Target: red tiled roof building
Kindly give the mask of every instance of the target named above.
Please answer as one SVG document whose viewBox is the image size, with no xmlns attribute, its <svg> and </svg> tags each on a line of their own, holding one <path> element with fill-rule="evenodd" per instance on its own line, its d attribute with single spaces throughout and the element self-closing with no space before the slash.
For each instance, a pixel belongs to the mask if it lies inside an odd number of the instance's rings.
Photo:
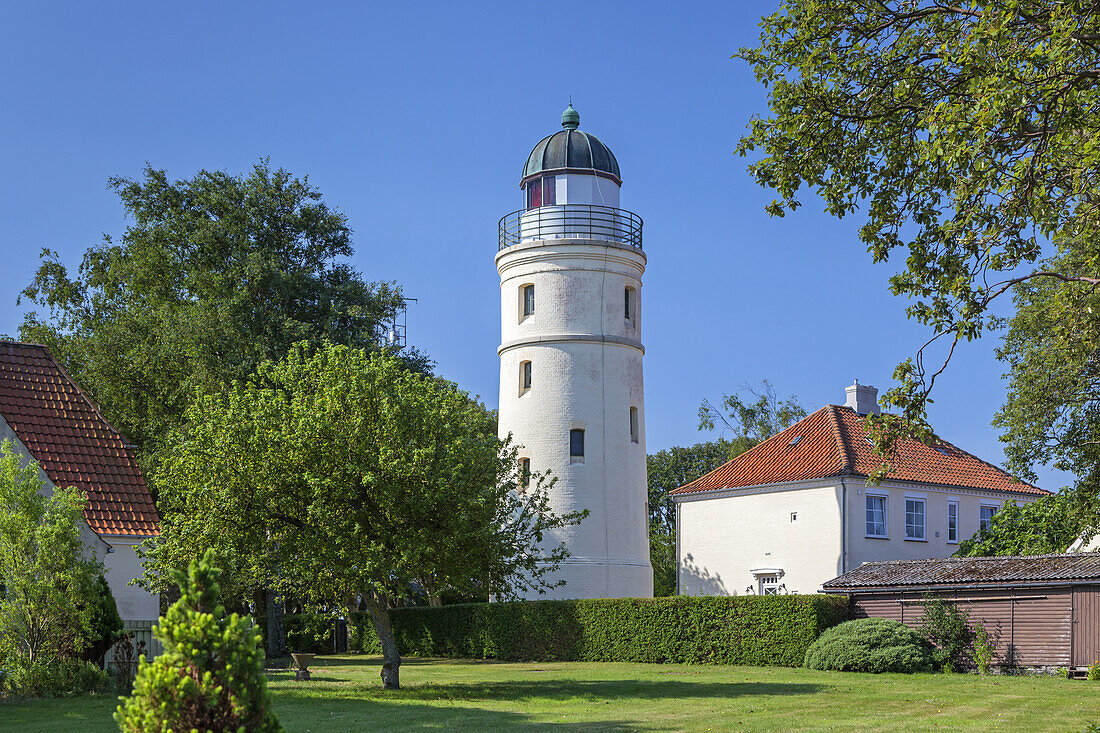
<svg viewBox="0 0 1100 733">
<path fill-rule="evenodd" d="M 0 340 L 0 440 L 10 440 L 39 465 L 53 486 L 74 487 L 88 495 L 84 517 L 90 530 L 86 540 L 106 565 L 108 580 L 124 620 L 155 619 L 159 611 L 159 601 L 145 591 L 126 584 L 142 572 L 133 548 L 143 539 L 158 534 L 159 515 L 131 447 L 44 346 Z"/>
<path fill-rule="evenodd" d="M 866 479 L 884 460 L 874 452 L 865 427 L 866 414 L 877 411 L 877 389 L 856 384 L 849 387 L 847 405 L 828 405 L 711 472 L 672 492 L 677 508 L 678 585 L 681 593 L 716 594 L 815 592 L 826 581 L 866 561 L 899 560 L 950 556 L 959 542 L 975 533 L 1008 500 L 1024 503 L 1050 493 L 1029 484 L 945 441 L 929 447 L 913 439 L 902 440 L 890 460 L 890 473 L 880 486 L 869 486 Z"/>
</svg>

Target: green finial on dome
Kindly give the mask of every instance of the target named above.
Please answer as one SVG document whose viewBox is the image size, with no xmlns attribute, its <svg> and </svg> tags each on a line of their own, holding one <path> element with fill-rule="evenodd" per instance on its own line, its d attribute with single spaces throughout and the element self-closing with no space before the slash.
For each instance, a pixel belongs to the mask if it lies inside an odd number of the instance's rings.
<svg viewBox="0 0 1100 733">
<path fill-rule="evenodd" d="M 569 107 L 562 113 L 562 126 L 564 129 L 573 130 L 579 128 L 580 117 L 579 113 L 573 107 L 570 100 Z"/>
</svg>

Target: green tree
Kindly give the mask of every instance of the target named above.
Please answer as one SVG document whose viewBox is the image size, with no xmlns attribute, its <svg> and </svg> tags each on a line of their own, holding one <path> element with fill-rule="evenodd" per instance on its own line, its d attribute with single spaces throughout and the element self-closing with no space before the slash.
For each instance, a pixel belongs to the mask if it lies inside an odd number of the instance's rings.
<svg viewBox="0 0 1100 733">
<path fill-rule="evenodd" d="M 792 394 L 786 399 L 779 399 L 772 385 L 766 380 L 762 380 L 760 389 L 743 384 L 739 394 L 725 395 L 717 407 L 704 398 L 699 409 L 699 429 L 711 431 L 719 427 L 724 443 L 727 447 L 727 461 L 737 456 L 807 416 L 807 412 Z"/>
<path fill-rule="evenodd" d="M 304 600 L 349 612 L 362 603 L 369 611 L 383 648 L 383 686 L 398 688 L 400 659 L 389 621 L 389 604 L 418 586 L 432 596 L 447 592 L 485 591 L 507 598 L 523 590 L 551 588 L 549 574 L 567 554 L 564 546 L 543 547 L 545 531 L 581 520 L 580 513 L 557 517 L 549 509 L 545 476 L 533 475 L 524 490 L 519 484 L 517 451 L 496 438 L 495 416 L 451 383 L 407 370 L 395 358 L 342 346 L 326 346 L 314 351 L 303 343 L 281 361 L 265 363 L 249 383 L 237 383 L 224 394 L 204 396 L 189 409 L 187 432 L 166 460 L 161 475 L 163 528 L 149 555 L 152 582 L 160 568 L 175 567 L 204 546 L 237 563 L 236 575 L 257 587 L 269 583 Z M 280 575 L 272 578 L 269 570 L 277 557 Z"/>
<path fill-rule="evenodd" d="M 966 557 L 1006 555 L 1033 555 L 1064 552 L 1088 528 L 1080 523 L 1081 512 L 1075 501 L 1072 489 L 1045 497 L 1019 507 L 1012 501 L 1008 501 L 994 517 L 987 529 L 960 543 L 956 556 Z"/>
<path fill-rule="evenodd" d="M 216 392 L 234 380 L 246 380 L 262 361 L 283 358 L 295 342 L 331 342 L 371 348 L 387 315 L 401 305 L 400 290 L 391 284 L 368 283 L 342 259 L 352 254 L 351 230 L 344 215 L 323 203 L 321 193 L 307 181 L 261 161 L 245 176 L 202 170 L 189 180 L 169 181 L 166 172 L 147 167 L 141 180 L 113 177 L 109 186 L 119 197 L 131 224 L 117 241 L 108 236 L 85 252 L 78 274 L 72 276 L 56 254 L 46 250 L 34 280 L 21 295 L 46 313 L 28 312 L 20 332 L 22 339 L 47 345 L 81 386 L 92 394 L 110 422 L 135 443 L 145 466 L 168 441 L 196 393 Z M 415 353 L 408 356 L 413 367 L 427 367 L 424 357 Z"/>
<path fill-rule="evenodd" d="M 264 658 L 261 635 L 248 618 L 236 614 L 228 615 L 219 603 L 218 571 L 213 563 L 213 552 L 207 551 L 200 560 L 192 560 L 186 573 L 175 573 L 174 578 L 181 589 L 181 599 L 171 606 L 154 629 L 155 636 L 164 646 L 164 651 L 150 663 L 142 655 L 131 696 L 123 699 L 113 716 L 123 733 L 169 733 L 173 731 L 227 731 L 272 732 L 283 730 L 271 708 L 271 699 L 263 669 Z"/>
<path fill-rule="evenodd" d="M 763 20 L 758 46 L 739 50 L 767 91 L 770 114 L 752 121 L 737 150 L 754 158 L 749 169 L 759 183 L 778 194 L 767 210 L 779 217 L 800 207 L 805 186 L 833 216 L 860 216 L 859 236 L 876 263 L 900 254 L 905 266 L 890 279 L 892 292 L 910 299 L 908 314 L 930 328 L 931 339 L 895 371 L 896 386 L 883 397 L 897 412 L 875 421 L 879 448 L 887 454 L 901 435 L 932 439 L 925 412 L 933 387 L 959 342 L 975 339 L 996 322 L 994 306 L 1007 295 L 1045 292 L 1056 306 L 1047 317 L 1066 316 L 1065 335 L 1070 334 L 1092 355 L 1100 328 L 1089 302 L 1100 279 L 1100 207 L 1096 206 L 1100 153 L 1100 116 L 1094 114 L 1100 95 L 1100 8 L 1093 1 L 1001 0 L 949 4 L 931 0 L 835 1 L 789 0 Z M 1064 409 L 1091 409 L 1093 393 L 1078 359 L 1068 366 L 1051 398 L 1054 418 L 1040 415 L 1041 402 L 1024 393 L 1010 400 L 1002 417 L 1010 424 L 1009 441 L 1023 441 L 1009 452 L 1018 463 L 1043 456 L 1026 438 L 1029 428 L 1060 421 Z M 1044 388 L 1046 373 L 1017 369 L 1016 358 L 1033 347 L 1010 338 L 1006 351 L 1018 386 L 1039 375 L 1034 392 Z M 1018 363 L 1039 368 L 1045 333 L 1014 334 L 1034 343 L 1035 353 Z"/>
<path fill-rule="evenodd" d="M 0 660 L 29 665 L 79 655 L 93 640 L 93 619 L 96 609 L 96 584 L 103 565 L 88 556 L 82 541 L 84 496 L 72 488 L 59 488 L 47 496 L 37 463 L 25 461 L 7 439 L 0 443 L 0 603 Z"/>
</svg>

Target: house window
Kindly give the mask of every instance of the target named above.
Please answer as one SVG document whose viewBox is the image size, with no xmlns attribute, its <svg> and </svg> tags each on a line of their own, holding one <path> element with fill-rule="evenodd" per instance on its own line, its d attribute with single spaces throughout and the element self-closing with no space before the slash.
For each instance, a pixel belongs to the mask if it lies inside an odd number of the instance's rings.
<svg viewBox="0 0 1100 733">
<path fill-rule="evenodd" d="M 523 318 L 533 314 L 535 310 L 535 287 L 532 283 L 522 286 L 522 308 Z"/>
<path fill-rule="evenodd" d="M 530 390 L 532 385 L 532 361 L 522 361 L 520 364 L 520 395 L 524 394 Z"/>
<path fill-rule="evenodd" d="M 539 178 L 531 180 L 526 184 L 527 202 L 527 209 L 534 209 L 543 206 L 554 205 L 556 202 L 556 176 L 544 176 Z"/>
<path fill-rule="evenodd" d="M 887 511 L 887 496 L 866 495 L 866 535 L 869 537 L 878 537 L 885 538 L 887 535 L 887 527 L 886 523 Z"/>
<path fill-rule="evenodd" d="M 765 574 L 758 576 L 758 581 L 759 587 L 758 591 L 760 595 L 779 595 L 779 582 L 778 575 L 774 574 Z"/>
<path fill-rule="evenodd" d="M 637 443 L 639 442 L 639 431 L 638 412 L 637 408 L 633 406 L 629 408 L 629 423 L 630 437 L 632 442 Z"/>
<path fill-rule="evenodd" d="M 919 540 L 925 540 L 925 501 L 922 499 L 912 499 L 906 498 L 905 503 L 906 539 Z"/>
<path fill-rule="evenodd" d="M 982 505 L 980 508 L 980 513 L 979 530 L 984 533 L 988 530 L 993 518 L 998 512 L 998 507 L 994 506 Z"/>
<path fill-rule="evenodd" d="M 948 511 L 947 542 L 954 543 L 958 542 L 958 518 L 959 504 L 955 501 L 948 502 Z"/>
<path fill-rule="evenodd" d="M 519 462 L 519 486 L 521 493 L 529 487 L 531 472 L 531 463 L 529 458 L 521 458 Z"/>
<path fill-rule="evenodd" d="M 625 292 L 624 303 L 625 319 L 629 321 L 633 320 L 636 310 L 636 290 L 631 287 L 626 287 Z"/>
<path fill-rule="evenodd" d="M 583 459 L 584 455 L 584 443 L 585 431 L 582 429 L 572 429 L 570 432 L 570 454 L 571 458 L 579 458 Z"/>
</svg>

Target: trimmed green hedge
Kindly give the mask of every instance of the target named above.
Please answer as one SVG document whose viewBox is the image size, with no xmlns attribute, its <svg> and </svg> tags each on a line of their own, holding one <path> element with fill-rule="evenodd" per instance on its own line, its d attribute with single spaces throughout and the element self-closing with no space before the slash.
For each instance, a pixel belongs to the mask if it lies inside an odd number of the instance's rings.
<svg viewBox="0 0 1100 733">
<path fill-rule="evenodd" d="M 806 651 L 822 631 L 845 620 L 848 607 L 847 597 L 790 595 L 784 596 L 688 597 L 562 601 L 533 601 L 393 609 L 391 616 L 399 649 L 403 655 L 461 658 L 489 658 L 512 661 L 594 661 L 802 666 Z M 367 614 L 355 614 L 350 625 L 349 647 L 378 654 L 378 641 Z"/>
</svg>

